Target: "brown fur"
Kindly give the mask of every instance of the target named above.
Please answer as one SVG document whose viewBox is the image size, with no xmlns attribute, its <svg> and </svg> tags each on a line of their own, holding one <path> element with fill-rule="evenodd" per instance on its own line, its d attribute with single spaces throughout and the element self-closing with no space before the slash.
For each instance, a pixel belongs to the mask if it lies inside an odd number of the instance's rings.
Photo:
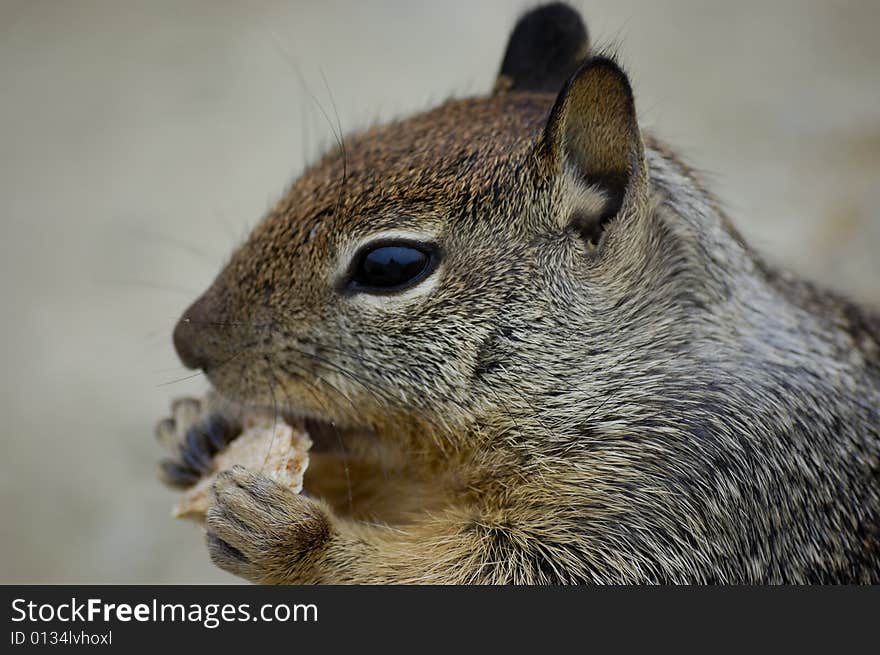
<svg viewBox="0 0 880 655">
<path fill-rule="evenodd" d="M 251 580 L 270 583 L 827 582 L 880 582 L 880 322 L 864 309 L 772 270 L 746 246 L 700 181 L 668 148 L 638 129 L 629 82 L 613 61 L 593 57 L 574 74 L 558 96 L 517 88 L 511 73 L 494 95 L 448 102 L 426 113 L 350 136 L 302 176 L 235 254 L 209 290 L 185 314 L 174 337 L 184 361 L 203 368 L 216 388 L 231 398 L 334 424 L 306 476 L 306 496 L 295 496 L 255 473 L 237 469 L 221 476 L 208 522 L 210 555 L 219 566 Z M 340 291 L 339 279 L 355 244 L 389 230 L 425 235 L 442 246 L 442 262 L 427 291 L 379 299 Z"/>
</svg>

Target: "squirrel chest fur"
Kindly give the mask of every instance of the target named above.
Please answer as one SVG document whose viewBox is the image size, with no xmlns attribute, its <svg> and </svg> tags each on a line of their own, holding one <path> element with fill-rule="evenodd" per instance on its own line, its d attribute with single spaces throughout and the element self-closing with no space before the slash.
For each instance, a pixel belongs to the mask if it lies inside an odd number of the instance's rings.
<svg viewBox="0 0 880 655">
<path fill-rule="evenodd" d="M 202 369 L 220 394 L 237 403 L 270 408 L 307 422 L 316 444 L 302 495 L 295 495 L 254 472 L 237 468 L 218 477 L 206 526 L 211 559 L 228 571 L 261 583 L 651 583 L 880 582 L 880 320 L 865 309 L 771 268 L 743 241 L 694 173 L 661 143 L 639 128 L 628 77 L 612 59 L 590 53 L 585 27 L 572 9 L 556 3 L 530 11 L 514 27 L 494 92 L 487 96 L 451 101 L 420 115 L 351 135 L 307 171 L 257 227 L 202 297 L 188 309 L 175 330 L 174 343 L 185 365 Z M 171 483 L 191 482 L 193 454 L 164 468 Z"/>
</svg>

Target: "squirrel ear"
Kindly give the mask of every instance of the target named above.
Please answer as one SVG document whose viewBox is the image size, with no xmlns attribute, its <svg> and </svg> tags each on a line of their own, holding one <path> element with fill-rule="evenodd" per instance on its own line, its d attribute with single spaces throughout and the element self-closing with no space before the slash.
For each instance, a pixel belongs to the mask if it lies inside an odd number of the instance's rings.
<svg viewBox="0 0 880 655">
<path fill-rule="evenodd" d="M 494 93 L 512 90 L 556 93 L 588 54 L 589 46 L 587 30 L 578 12 L 563 3 L 551 3 L 529 11 L 520 18 L 512 31 L 495 85 Z"/>
<path fill-rule="evenodd" d="M 603 222 L 620 212 L 625 205 L 645 196 L 647 192 L 647 175 L 644 148 L 637 120 L 633 93 L 627 76 L 613 60 L 605 57 L 595 57 L 586 61 L 568 81 L 558 96 L 546 125 L 543 138 L 543 157 L 552 170 L 574 178 L 575 185 L 581 190 L 591 190 L 600 196 L 602 203 L 592 202 L 595 223 L 590 230 L 601 229 Z"/>
</svg>

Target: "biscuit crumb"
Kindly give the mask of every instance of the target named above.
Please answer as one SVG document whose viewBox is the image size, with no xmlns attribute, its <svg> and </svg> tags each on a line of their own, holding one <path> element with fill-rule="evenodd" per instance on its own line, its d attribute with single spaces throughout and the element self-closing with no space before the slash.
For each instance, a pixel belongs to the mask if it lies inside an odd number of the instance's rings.
<svg viewBox="0 0 880 655">
<path fill-rule="evenodd" d="M 265 414 L 248 414 L 243 419 L 244 431 L 214 457 L 214 468 L 211 474 L 200 479 L 196 485 L 186 491 L 171 513 L 176 518 L 185 518 L 203 522 L 211 500 L 211 487 L 218 473 L 239 465 L 263 474 L 297 493 L 302 490 L 303 477 L 309 463 L 308 449 L 313 445 L 307 433 Z"/>
</svg>

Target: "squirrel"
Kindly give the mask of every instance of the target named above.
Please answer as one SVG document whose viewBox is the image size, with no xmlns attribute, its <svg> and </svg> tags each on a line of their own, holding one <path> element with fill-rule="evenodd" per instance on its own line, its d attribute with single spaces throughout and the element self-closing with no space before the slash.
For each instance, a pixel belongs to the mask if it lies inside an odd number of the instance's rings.
<svg viewBox="0 0 880 655">
<path fill-rule="evenodd" d="M 296 494 L 258 473 L 238 466 L 216 478 L 205 533 L 210 557 L 220 568 L 254 582 L 268 584 L 358 583 L 541 584 L 596 583 L 880 583 L 880 315 L 773 267 L 748 246 L 694 170 L 638 123 L 631 83 L 616 59 L 593 51 L 580 14 L 556 2 L 526 12 L 512 31 L 493 91 L 485 96 L 449 100 L 424 113 L 348 135 L 301 176 L 241 245 L 207 291 L 183 313 L 172 338 L 183 365 L 200 370 L 230 404 L 266 407 L 306 424 L 315 443 L 302 494 Z M 188 427 L 177 457 L 161 463 L 165 481 L 178 487 L 194 483 L 233 432 L 234 419 L 220 417 Z"/>
</svg>

